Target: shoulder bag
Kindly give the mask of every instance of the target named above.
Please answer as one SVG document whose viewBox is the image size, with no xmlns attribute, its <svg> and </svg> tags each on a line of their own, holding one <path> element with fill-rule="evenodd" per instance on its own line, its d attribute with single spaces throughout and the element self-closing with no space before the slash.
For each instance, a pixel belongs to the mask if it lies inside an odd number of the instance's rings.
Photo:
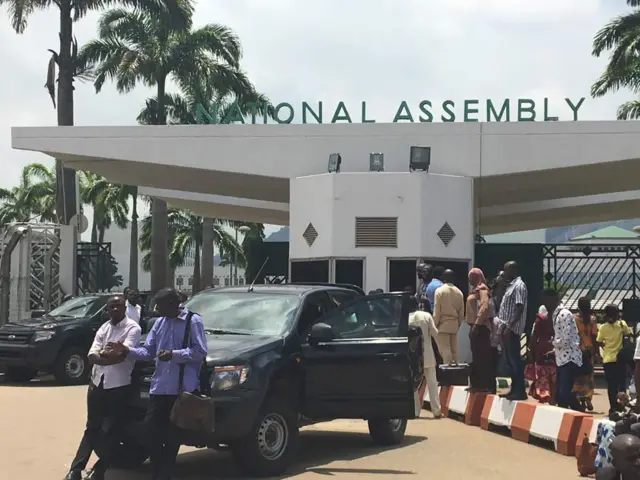
<svg viewBox="0 0 640 480">
<path fill-rule="evenodd" d="M 633 367 L 635 363 L 634 361 L 635 347 L 634 343 L 632 340 L 631 336 L 624 334 L 624 325 L 622 321 L 618 321 L 617 323 L 619 327 L 623 330 L 623 337 L 622 346 L 617 356 L 617 362 Z"/>
<path fill-rule="evenodd" d="M 192 393 L 183 391 L 183 384 L 185 365 L 181 363 L 179 373 L 179 393 L 170 413 L 170 421 L 175 427 L 186 430 L 208 433 L 215 431 L 215 405 L 213 401 L 210 397 L 204 396 L 196 392 Z M 182 347 L 184 349 L 188 347 L 189 343 L 193 312 L 189 312 L 186 319 L 185 332 Z"/>
</svg>

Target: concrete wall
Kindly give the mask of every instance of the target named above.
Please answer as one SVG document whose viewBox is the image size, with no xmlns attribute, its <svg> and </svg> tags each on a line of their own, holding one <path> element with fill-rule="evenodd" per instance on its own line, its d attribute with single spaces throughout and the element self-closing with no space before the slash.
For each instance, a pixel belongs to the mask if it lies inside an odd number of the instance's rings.
<svg viewBox="0 0 640 480">
<path fill-rule="evenodd" d="M 473 203 L 473 183 L 471 178 L 427 174 L 422 172 L 408 173 L 353 173 L 325 174 L 291 179 L 290 250 L 290 259 L 351 258 L 365 258 L 365 290 L 377 288 L 388 289 L 388 259 L 413 258 L 446 259 L 472 261 L 474 244 Z M 379 247 L 355 247 L 355 217 L 398 217 L 397 248 Z M 456 234 L 448 246 L 441 241 L 437 234 L 446 221 Z M 311 247 L 302 236 L 311 222 L 318 235 Z"/>
</svg>

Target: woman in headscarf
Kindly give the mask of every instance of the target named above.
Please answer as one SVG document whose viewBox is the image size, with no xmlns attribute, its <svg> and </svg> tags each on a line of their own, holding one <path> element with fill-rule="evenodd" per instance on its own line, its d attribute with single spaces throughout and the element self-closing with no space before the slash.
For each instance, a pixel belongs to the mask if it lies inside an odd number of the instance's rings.
<svg viewBox="0 0 640 480">
<path fill-rule="evenodd" d="M 472 268 L 467 276 L 472 289 L 467 297 L 466 308 L 466 321 L 471 329 L 469 334 L 472 356 L 472 361 L 470 379 L 470 391 L 477 392 L 489 392 L 494 391 L 496 387 L 493 363 L 493 353 L 491 343 L 491 325 L 494 315 L 494 310 L 489 289 L 486 284 L 484 273 L 478 268 Z"/>
<path fill-rule="evenodd" d="M 593 411 L 592 399 L 595 387 L 594 374 L 594 369 L 593 369 L 596 353 L 597 322 L 595 317 L 592 313 L 590 300 L 586 297 L 581 297 L 578 302 L 578 313 L 575 314 L 575 319 L 580 337 L 580 345 L 583 361 L 582 374 L 575 380 L 573 390 L 576 394 L 578 400 L 582 406 L 588 411 Z"/>
<path fill-rule="evenodd" d="M 541 403 L 555 404 L 556 378 L 556 372 L 557 368 L 554 355 L 554 347 L 552 342 L 554 335 L 554 328 L 551 316 L 548 312 L 541 313 L 540 310 L 536 318 L 529 344 L 529 355 L 530 363 L 526 365 L 525 372 L 525 378 L 531 382 L 529 394 Z"/>
</svg>

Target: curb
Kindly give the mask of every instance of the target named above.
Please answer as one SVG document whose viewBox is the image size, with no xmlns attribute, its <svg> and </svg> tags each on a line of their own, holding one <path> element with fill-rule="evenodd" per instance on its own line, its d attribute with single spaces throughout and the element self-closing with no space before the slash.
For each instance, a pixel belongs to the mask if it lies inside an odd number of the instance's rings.
<svg viewBox="0 0 640 480">
<path fill-rule="evenodd" d="M 439 386 L 439 395 L 443 416 L 464 421 L 467 425 L 478 426 L 484 430 L 507 430 L 512 438 L 527 443 L 533 443 L 545 446 L 565 456 L 575 456 L 580 450 L 585 434 L 594 442 L 599 422 L 591 415 L 556 407 L 523 401 L 511 401 L 492 394 L 467 392 L 466 387 L 456 386 Z M 424 404 L 429 405 L 428 391 L 424 393 Z"/>
</svg>

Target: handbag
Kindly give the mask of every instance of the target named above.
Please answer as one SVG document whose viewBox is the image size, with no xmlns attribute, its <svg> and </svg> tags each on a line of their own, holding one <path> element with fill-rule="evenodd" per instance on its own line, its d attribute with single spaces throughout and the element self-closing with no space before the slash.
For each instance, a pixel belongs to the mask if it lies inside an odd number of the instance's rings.
<svg viewBox="0 0 640 480">
<path fill-rule="evenodd" d="M 212 398 L 198 394 L 183 391 L 183 384 L 185 365 L 181 363 L 179 373 L 179 393 L 170 413 L 170 421 L 176 428 L 205 433 L 210 433 L 214 431 L 215 427 L 215 405 Z M 189 312 L 186 319 L 185 331 L 182 348 L 187 348 L 189 343 L 192 318 L 194 312 Z"/>
<path fill-rule="evenodd" d="M 635 363 L 634 359 L 635 353 L 635 346 L 630 336 L 625 335 L 623 338 L 622 347 L 617 356 L 617 361 L 626 365 L 632 366 L 633 367 Z M 621 328 L 623 328 L 622 322 L 618 322 Z"/>
</svg>

